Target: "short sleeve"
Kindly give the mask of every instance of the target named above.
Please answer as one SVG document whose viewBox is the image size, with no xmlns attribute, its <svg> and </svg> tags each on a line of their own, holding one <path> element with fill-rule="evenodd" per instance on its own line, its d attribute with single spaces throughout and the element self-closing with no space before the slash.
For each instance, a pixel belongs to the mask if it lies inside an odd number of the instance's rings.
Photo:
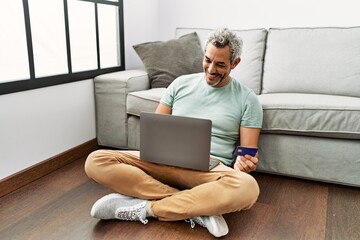
<svg viewBox="0 0 360 240">
<path fill-rule="evenodd" d="M 175 95 L 175 89 L 176 81 L 173 81 L 167 88 L 159 102 L 170 107 L 174 107 L 173 106 Z"/>
<path fill-rule="evenodd" d="M 245 106 L 243 116 L 240 125 L 245 127 L 254 128 L 262 128 L 263 116 L 263 110 L 261 105 L 256 94 L 252 91 L 250 91 L 245 101 Z"/>
</svg>

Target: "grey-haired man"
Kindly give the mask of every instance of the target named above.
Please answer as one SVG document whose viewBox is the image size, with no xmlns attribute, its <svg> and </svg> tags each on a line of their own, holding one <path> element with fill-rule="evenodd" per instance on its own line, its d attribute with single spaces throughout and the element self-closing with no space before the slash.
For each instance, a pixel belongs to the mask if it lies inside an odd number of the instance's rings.
<svg viewBox="0 0 360 240">
<path fill-rule="evenodd" d="M 85 169 L 88 176 L 97 182 L 117 192 L 100 198 L 92 207 L 91 214 L 94 218 L 105 219 L 137 220 L 147 224 L 147 217 L 154 217 L 164 221 L 189 220 L 192 227 L 197 223 L 207 228 L 210 233 L 217 237 L 225 236 L 229 230 L 222 214 L 250 208 L 256 201 L 259 194 L 259 188 L 257 182 L 248 172 L 255 170 L 258 162 L 258 153 L 254 156 L 247 155 L 238 157 L 233 161 L 233 151 L 237 144 L 249 147 L 257 147 L 262 123 L 262 108 L 254 92 L 230 76 L 230 72 L 239 64 L 242 45 L 242 40 L 229 30 L 225 28 L 217 30 L 208 37 L 203 62 L 203 73 L 185 75 L 175 79 L 167 89 L 156 110 L 157 113 L 177 115 L 210 119 L 212 123 L 211 157 L 218 159 L 221 163 L 209 172 L 198 171 L 155 164 L 139 160 L 139 152 L 129 151 L 99 150 L 90 154 L 85 165 Z"/>
</svg>

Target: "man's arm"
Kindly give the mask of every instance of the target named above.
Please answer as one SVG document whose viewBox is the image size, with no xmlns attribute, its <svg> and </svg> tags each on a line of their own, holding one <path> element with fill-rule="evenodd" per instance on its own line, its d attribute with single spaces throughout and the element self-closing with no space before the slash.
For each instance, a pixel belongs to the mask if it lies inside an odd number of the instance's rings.
<svg viewBox="0 0 360 240">
<path fill-rule="evenodd" d="M 155 112 L 157 113 L 164 114 L 171 114 L 172 112 L 172 108 L 169 106 L 165 105 L 161 103 L 160 102 Z"/>
<path fill-rule="evenodd" d="M 258 143 L 260 134 L 260 129 L 258 128 L 254 128 L 240 127 L 240 145 L 246 147 L 258 147 Z M 257 154 L 253 157 L 249 155 L 241 156 L 237 157 L 234 165 L 234 169 L 246 172 L 250 172 L 255 170 L 258 162 L 258 153 L 255 153 Z"/>
</svg>

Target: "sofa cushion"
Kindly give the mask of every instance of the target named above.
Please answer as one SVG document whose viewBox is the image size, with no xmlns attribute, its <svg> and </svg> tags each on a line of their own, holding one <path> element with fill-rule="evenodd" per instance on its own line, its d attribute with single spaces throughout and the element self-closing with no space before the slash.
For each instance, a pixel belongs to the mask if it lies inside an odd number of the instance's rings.
<svg viewBox="0 0 360 240">
<path fill-rule="evenodd" d="M 150 112 L 154 112 L 159 104 L 160 100 L 166 89 L 167 88 L 154 88 L 152 89 L 134 92 L 129 93 L 127 99 L 127 113 L 130 115 L 140 116 L 141 111 Z"/>
<path fill-rule="evenodd" d="M 268 133 L 279 133 L 325 137 L 353 139 L 360 139 L 360 98 L 338 96 L 311 94 L 296 94 L 280 93 L 278 94 L 265 94 L 258 96 L 263 107 L 264 115 L 263 127 L 262 131 Z"/>
<path fill-rule="evenodd" d="M 202 72 L 202 62 L 204 54 L 197 34 L 194 32 L 185 35 L 178 38 L 163 42 L 159 41 L 140 44 L 133 46 L 135 50 L 141 59 L 149 75 L 151 88 L 167 87 L 175 78 L 181 75 Z"/>
<path fill-rule="evenodd" d="M 233 30 L 237 35 L 243 39 L 243 49 L 241 57 L 241 63 L 231 72 L 231 76 L 233 77 L 253 90 L 256 94 L 260 94 L 261 90 L 261 81 L 263 65 L 263 61 L 265 48 L 265 42 L 267 33 L 267 29 L 250 29 L 248 30 Z M 187 33 L 196 31 L 199 36 L 202 48 L 205 49 L 205 44 L 207 37 L 215 29 L 189 28 L 176 28 L 176 36 L 180 36 Z"/>
<path fill-rule="evenodd" d="M 263 86 L 262 93 L 308 93 L 338 95 L 360 97 L 360 27 L 355 27 L 351 28 L 300 28 L 278 29 L 270 29 L 268 34 L 264 67 Z"/>
</svg>

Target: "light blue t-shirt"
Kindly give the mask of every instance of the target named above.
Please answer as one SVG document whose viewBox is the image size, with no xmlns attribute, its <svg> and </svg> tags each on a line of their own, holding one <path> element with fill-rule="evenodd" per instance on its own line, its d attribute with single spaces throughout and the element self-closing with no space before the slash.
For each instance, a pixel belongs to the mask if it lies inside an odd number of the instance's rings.
<svg viewBox="0 0 360 240">
<path fill-rule="evenodd" d="M 208 119 L 212 120 L 211 155 L 222 161 L 227 165 L 231 165 L 233 160 L 233 152 L 239 141 L 240 130 L 240 126 L 252 128 L 262 128 L 263 113 L 262 108 L 255 93 L 250 89 L 239 82 L 232 77 L 228 84 L 220 88 L 215 88 L 207 84 L 204 73 L 196 73 L 179 77 L 172 82 L 159 102 L 172 108 L 172 114 L 175 115 L 199 118 Z"/>
</svg>

